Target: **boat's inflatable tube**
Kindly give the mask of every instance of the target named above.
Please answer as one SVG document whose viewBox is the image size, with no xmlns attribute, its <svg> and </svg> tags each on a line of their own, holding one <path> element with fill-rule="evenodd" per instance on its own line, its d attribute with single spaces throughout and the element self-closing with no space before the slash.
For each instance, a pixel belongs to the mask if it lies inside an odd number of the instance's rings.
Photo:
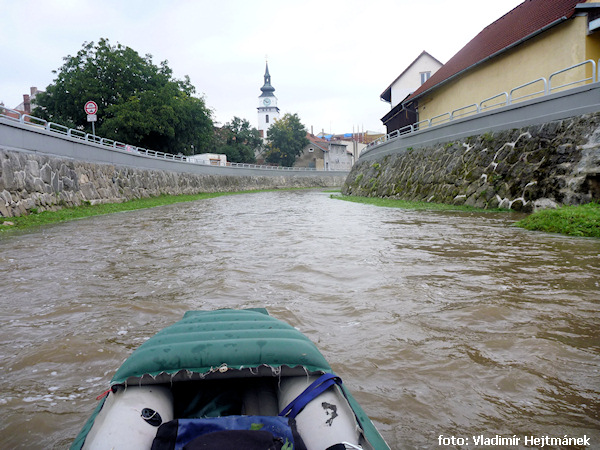
<svg viewBox="0 0 600 450">
<path fill-rule="evenodd" d="M 308 450 L 321 449 L 345 442 L 355 445 L 359 444 L 359 428 L 353 412 L 346 399 L 336 386 L 332 386 L 307 404 L 304 408 L 296 417 L 297 428 Z M 311 383 L 319 378 L 317 375 L 308 377 L 290 377 L 282 378 L 280 383 L 279 404 L 279 409 L 282 410 L 308 387 Z"/>
<path fill-rule="evenodd" d="M 169 389 L 162 386 L 132 386 L 110 393 L 102 409 L 96 418 L 94 424 L 86 438 L 83 449 L 96 450 L 117 448 L 121 450 L 135 450 L 151 447 L 159 425 L 173 419 L 173 398 Z"/>
</svg>

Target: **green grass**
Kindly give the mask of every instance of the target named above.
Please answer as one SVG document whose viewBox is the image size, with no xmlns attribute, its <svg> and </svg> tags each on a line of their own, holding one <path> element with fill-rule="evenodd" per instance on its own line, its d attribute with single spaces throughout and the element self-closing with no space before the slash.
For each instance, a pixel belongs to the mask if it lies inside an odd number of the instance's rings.
<svg viewBox="0 0 600 450">
<path fill-rule="evenodd" d="M 564 234 L 569 236 L 588 237 L 600 238 L 600 203 L 590 203 L 582 206 L 567 206 L 553 210 L 544 210 L 531 214 L 513 225 L 530 230 Z M 482 209 L 461 205 L 455 205 L 401 200 L 397 199 L 385 198 L 335 195 L 331 195 L 331 198 L 378 206 L 418 210 L 464 211 L 477 212 L 510 212 L 506 209 Z"/>
<path fill-rule="evenodd" d="M 514 225 L 530 230 L 564 234 L 571 236 L 591 237 L 600 238 L 600 203 L 589 203 L 589 204 L 578 206 L 567 206 L 553 210 L 543 210 L 532 214 Z"/>
<path fill-rule="evenodd" d="M 41 226 L 99 215 L 149 208 L 182 202 L 186 202 L 229 195 L 259 192 L 260 191 L 241 191 L 237 192 L 203 193 L 191 195 L 163 195 L 155 197 L 145 198 L 119 203 L 113 203 L 93 205 L 85 205 L 77 207 L 66 208 L 56 211 L 47 211 L 31 214 L 24 216 L 0 219 L 0 233 L 12 230 L 22 230 Z M 1 225 L 9 221 L 13 225 Z"/>
<path fill-rule="evenodd" d="M 477 208 L 465 205 L 455 205 L 417 201 L 412 201 L 390 198 L 366 197 L 358 196 L 336 195 L 331 195 L 330 198 L 358 203 L 367 204 L 383 207 L 389 207 L 416 210 L 460 211 L 467 212 L 510 212 L 506 209 L 487 209 Z"/>
</svg>

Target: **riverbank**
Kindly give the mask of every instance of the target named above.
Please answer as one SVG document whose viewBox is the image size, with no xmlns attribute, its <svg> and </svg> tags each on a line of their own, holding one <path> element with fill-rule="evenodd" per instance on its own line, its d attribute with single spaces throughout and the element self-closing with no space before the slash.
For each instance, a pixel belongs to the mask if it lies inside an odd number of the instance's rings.
<svg viewBox="0 0 600 450">
<path fill-rule="evenodd" d="M 556 209 L 542 210 L 534 213 L 515 223 L 516 226 L 529 230 L 563 234 L 567 236 L 600 238 L 600 203 L 589 203 L 581 206 L 567 206 Z M 500 208 L 490 209 L 484 209 L 463 205 L 451 205 L 440 203 L 434 203 L 387 198 L 354 196 L 338 195 L 331 195 L 331 198 L 385 207 L 391 207 L 418 210 L 470 211 L 475 212 L 510 212 L 510 210 Z"/>
<path fill-rule="evenodd" d="M 358 203 L 367 204 L 383 207 L 389 207 L 416 210 L 460 211 L 467 212 L 512 212 L 508 209 L 502 208 L 483 209 L 467 205 L 456 205 L 441 203 L 418 201 L 412 201 L 386 197 L 385 198 L 375 197 L 368 197 L 348 195 L 331 195 L 331 198 Z"/>
<path fill-rule="evenodd" d="M 520 220 L 514 225 L 530 230 L 564 234 L 570 236 L 600 238 L 600 203 L 589 203 L 581 206 L 566 206 L 561 208 L 548 210 L 543 210 L 530 215 L 524 219 Z"/>
<path fill-rule="evenodd" d="M 70 143 L 78 148 L 68 155 L 59 156 L 64 149 L 62 145 L 37 151 L 24 151 L 0 145 L 0 222 L 35 212 L 52 211 L 60 208 L 81 206 L 89 202 L 93 204 L 116 203 L 163 195 L 193 195 L 201 193 L 300 188 L 341 188 L 348 172 L 297 170 L 283 170 L 248 167 L 222 167 L 156 158 L 129 152 L 116 152 L 108 148 L 91 147 L 83 142 Z M 29 136 L 29 131 L 20 137 Z M 5 126 L 0 133 L 6 133 Z"/>
<path fill-rule="evenodd" d="M 163 195 L 133 200 L 119 203 L 91 204 L 54 211 L 46 211 L 8 219 L 0 223 L 0 233 L 15 230 L 24 230 L 46 225 L 85 218 L 98 215 L 149 208 L 171 204 L 213 198 L 228 195 L 232 195 L 265 192 L 265 190 L 248 190 L 250 191 L 205 193 L 189 195 Z M 534 213 L 515 223 L 516 226 L 529 230 L 564 234 L 570 236 L 600 238 L 600 203 L 590 203 L 582 206 L 568 206 L 551 210 L 544 210 Z M 504 208 L 486 209 L 477 208 L 465 205 L 453 205 L 386 198 L 351 196 L 345 196 L 333 193 L 330 198 L 383 207 L 390 207 L 417 210 L 455 211 L 472 212 L 511 212 Z"/>
<path fill-rule="evenodd" d="M 9 218 L 0 223 L 0 233 L 15 230 L 24 230 L 46 225 L 84 218 L 99 215 L 149 208 L 171 204 L 213 198 L 228 195 L 246 194 L 250 193 L 261 192 L 257 190 L 249 191 L 221 192 L 193 194 L 187 195 L 163 195 L 152 197 L 137 199 L 119 203 L 109 203 L 92 205 L 88 203 L 81 206 L 66 208 L 55 211 L 45 211 L 22 216 Z"/>
<path fill-rule="evenodd" d="M 504 207 L 527 214 L 547 206 L 580 205 L 600 199 L 600 191 L 597 186 L 598 168 L 600 161 L 600 146 L 595 137 L 600 131 L 600 113 L 593 113 L 518 128 L 470 135 L 455 139 L 451 129 L 454 125 L 448 124 L 444 131 L 428 140 L 425 133 L 420 132 L 413 138 L 403 136 L 364 152 L 353 167 L 342 188 L 342 194 L 370 197 L 394 197 L 418 201 L 468 205 L 486 209 Z M 489 126 L 482 123 L 480 130 Z"/>
</svg>

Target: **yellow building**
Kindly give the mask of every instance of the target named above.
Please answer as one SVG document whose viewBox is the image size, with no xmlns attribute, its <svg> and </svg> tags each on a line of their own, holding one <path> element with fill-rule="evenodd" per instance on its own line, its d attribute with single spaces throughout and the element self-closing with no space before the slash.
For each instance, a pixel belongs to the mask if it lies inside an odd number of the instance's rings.
<svg viewBox="0 0 600 450">
<path fill-rule="evenodd" d="M 454 56 L 403 103 L 406 108 L 416 108 L 419 122 L 432 119 L 432 125 L 449 119 L 449 113 L 455 111 L 454 118 L 476 112 L 476 105 L 491 108 L 506 101 L 509 96 L 515 101 L 541 96 L 546 88 L 543 79 L 548 80 L 551 74 L 589 60 L 593 61 L 553 76 L 550 82 L 554 92 L 592 81 L 593 68 L 596 64 L 596 80 L 600 50 L 600 2 L 576 0 L 527 0 L 483 30 Z"/>
</svg>

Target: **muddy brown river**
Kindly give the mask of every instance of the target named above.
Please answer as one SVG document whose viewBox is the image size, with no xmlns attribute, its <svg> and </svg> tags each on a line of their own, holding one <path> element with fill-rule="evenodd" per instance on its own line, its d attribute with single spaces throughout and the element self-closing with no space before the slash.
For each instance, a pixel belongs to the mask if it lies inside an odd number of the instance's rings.
<svg viewBox="0 0 600 450">
<path fill-rule="evenodd" d="M 574 438 L 590 445 L 570 448 L 600 448 L 600 241 L 531 232 L 512 227 L 516 215 L 418 211 L 381 208 L 331 199 L 329 193 L 314 191 L 288 191 L 232 196 L 85 219 L 18 234 L 0 236 L 0 449 L 67 448 L 97 403 L 96 397 L 106 390 L 113 373 L 132 350 L 162 328 L 177 321 L 185 311 L 224 308 L 266 307 L 272 315 L 288 322 L 311 338 L 343 379 L 393 449 L 482 448 L 537 448 L 533 439 Z"/>
</svg>

